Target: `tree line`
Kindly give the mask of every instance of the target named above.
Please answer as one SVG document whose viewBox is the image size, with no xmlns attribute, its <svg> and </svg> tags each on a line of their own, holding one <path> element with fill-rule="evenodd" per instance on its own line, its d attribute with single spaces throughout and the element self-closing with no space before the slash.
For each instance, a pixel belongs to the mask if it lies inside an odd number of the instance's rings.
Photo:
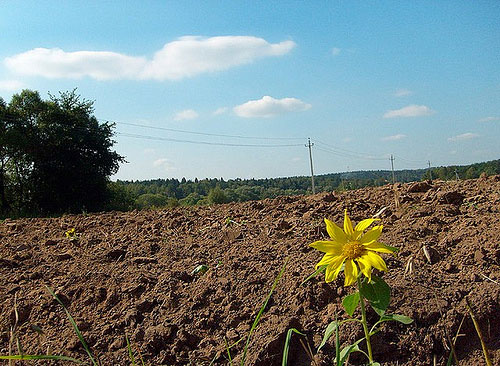
<svg viewBox="0 0 500 366">
<path fill-rule="evenodd" d="M 181 205 L 186 206 L 258 200 L 286 195 L 299 195 L 311 193 L 311 177 L 299 176 L 298 177 L 255 179 L 237 179 L 227 180 L 214 178 L 201 180 L 171 179 L 160 179 L 140 181 L 118 181 L 113 183 L 114 189 L 121 190 L 123 197 L 127 197 L 121 209 L 141 209 L 155 207 L 169 207 Z M 487 175 L 500 174 L 500 160 L 491 161 L 462 166 L 450 166 L 427 169 L 405 170 L 395 171 L 395 181 L 400 182 L 408 182 L 432 179 L 448 180 L 477 178 L 483 173 Z M 356 189 L 371 186 L 381 186 L 392 182 L 392 173 L 389 169 L 375 171 L 360 171 L 344 173 L 335 173 L 316 176 L 315 181 L 316 192 L 326 192 Z"/>
<path fill-rule="evenodd" d="M 113 148 L 114 123 L 99 123 L 94 114 L 94 102 L 82 98 L 76 91 L 62 92 L 57 96 L 51 95 L 44 101 L 36 91 L 24 90 L 13 96 L 8 104 L 0 97 L 0 217 L 41 216 L 75 213 L 117 210 L 123 211 L 156 207 L 186 206 L 257 200 L 286 195 L 299 195 L 311 193 L 311 178 L 302 176 L 283 178 L 253 179 L 207 179 L 197 180 L 159 179 L 144 181 L 110 181 L 110 177 L 118 171 L 120 164 L 126 161 Z M 407 182 L 433 178 L 443 180 L 476 178 L 481 174 L 500 174 L 500 159 L 488 162 L 469 165 L 395 171 L 395 177 L 398 182 Z M 392 181 L 392 172 L 387 170 L 325 174 L 315 177 L 316 192 L 354 189 L 387 184 Z"/>
</svg>

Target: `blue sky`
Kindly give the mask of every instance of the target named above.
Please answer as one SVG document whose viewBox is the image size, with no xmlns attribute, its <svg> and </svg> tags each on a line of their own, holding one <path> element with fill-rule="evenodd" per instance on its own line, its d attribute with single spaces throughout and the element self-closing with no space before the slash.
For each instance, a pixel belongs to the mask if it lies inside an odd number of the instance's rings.
<svg viewBox="0 0 500 366">
<path fill-rule="evenodd" d="M 38 90 L 43 97 L 77 87 L 81 96 L 95 101 L 95 114 L 98 119 L 116 121 L 116 150 L 128 159 L 113 179 L 196 178 L 254 178 L 305 175 L 309 174 L 308 136 L 313 143 L 314 171 L 319 174 L 352 170 L 390 169 L 389 157 L 393 153 L 395 169 L 425 168 L 429 159 L 433 166 L 478 162 L 500 158 L 500 1 L 494 1 L 217 1 L 18 1 L 4 0 L 0 2 L 0 95 L 8 102 L 13 94 L 25 88 Z"/>
</svg>

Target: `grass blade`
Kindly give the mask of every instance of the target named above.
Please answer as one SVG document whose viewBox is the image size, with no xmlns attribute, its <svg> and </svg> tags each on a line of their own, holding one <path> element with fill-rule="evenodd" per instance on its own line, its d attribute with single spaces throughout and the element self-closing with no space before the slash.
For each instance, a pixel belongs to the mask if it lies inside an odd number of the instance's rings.
<svg viewBox="0 0 500 366">
<path fill-rule="evenodd" d="M 51 289 L 47 286 L 46 287 L 49 292 L 53 297 L 63 308 L 69 320 L 72 325 L 74 330 L 78 337 L 81 343 L 88 355 L 94 366 L 99 366 L 93 356 L 76 323 L 71 315 L 62 302 Z"/>
<path fill-rule="evenodd" d="M 48 360 L 65 361 L 69 361 L 83 365 L 84 363 L 76 359 L 69 357 L 65 356 L 51 355 L 29 355 L 21 354 L 23 355 L 18 355 L 0 356 L 0 359 L 7 360 Z"/>
<path fill-rule="evenodd" d="M 288 356 L 289 348 L 291 340 L 292 334 L 295 333 L 300 335 L 305 336 L 305 334 L 301 332 L 294 328 L 292 328 L 288 330 L 285 342 L 282 361 L 282 366 L 287 366 L 288 360 Z"/>
<path fill-rule="evenodd" d="M 267 296 L 260 309 L 252 325 L 248 335 L 240 365 L 243 366 L 245 361 L 247 352 L 251 337 L 260 320 L 261 317 L 276 287 L 284 272 L 289 259 L 287 258 L 284 263 L 280 271 L 275 279 L 270 291 Z"/>
<path fill-rule="evenodd" d="M 135 360 L 133 352 L 127 335 L 125 333 L 125 335 L 127 346 L 129 356 L 130 360 L 131 358 L 132 366 L 135 366 Z"/>
<path fill-rule="evenodd" d="M 224 340 L 226 349 L 228 356 L 229 361 L 229 365 L 232 365 L 232 360 L 230 351 L 230 347 L 228 343 L 226 338 L 224 336 Z"/>
</svg>

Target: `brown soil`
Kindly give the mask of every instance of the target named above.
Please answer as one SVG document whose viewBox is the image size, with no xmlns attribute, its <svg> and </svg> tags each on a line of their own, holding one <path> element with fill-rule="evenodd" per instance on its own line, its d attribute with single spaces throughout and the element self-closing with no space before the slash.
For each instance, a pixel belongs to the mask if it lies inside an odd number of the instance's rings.
<svg viewBox="0 0 500 366">
<path fill-rule="evenodd" d="M 6 220 L 0 225 L 0 354 L 8 354 L 10 328 L 15 322 L 14 304 L 17 297 L 19 340 L 27 354 L 50 352 L 88 360 L 61 307 L 48 294 L 45 285 L 53 288 L 72 314 L 93 351 L 105 365 L 131 365 L 126 349 L 125 334 L 141 353 L 147 365 L 207 365 L 214 359 L 214 365 L 228 365 L 224 337 L 230 344 L 247 335 L 256 314 L 286 258 L 291 259 L 250 342 L 246 365 L 280 365 L 286 332 L 291 326 L 305 333 L 313 350 L 317 348 L 327 325 L 337 317 L 346 318 L 340 300 L 353 289 L 342 287 L 342 279 L 327 285 L 321 275 L 301 285 L 322 255 L 307 244 L 327 236 L 323 221 L 324 216 L 340 224 L 345 207 L 356 222 L 388 207 L 381 215 L 384 231 L 380 240 L 401 250 L 396 257 L 384 255 L 390 271 L 382 276 L 392 288 L 393 296 L 389 311 L 408 315 L 414 319 L 414 324 L 387 323 L 373 338 L 374 357 L 383 365 L 431 365 L 435 356 L 439 365 L 445 365 L 449 352 L 447 336 L 454 336 L 466 311 L 465 298 L 469 297 L 495 365 L 500 363 L 500 175 L 476 180 L 396 185 L 397 203 L 391 186 L 309 196 L 285 197 L 247 203 L 153 211 L 70 216 L 58 218 Z M 460 365 L 486 365 L 471 318 L 466 317 L 456 344 Z M 332 365 L 334 356 L 333 339 L 311 361 L 296 336 L 291 343 L 289 365 Z M 341 341 L 346 344 L 362 336 L 362 328 L 352 322 L 342 327 Z M 240 363 L 243 341 L 231 349 L 234 365 Z M 65 238 L 65 231 L 74 227 L 79 235 L 75 241 Z M 202 263 L 210 268 L 205 274 L 191 274 Z M 350 358 L 350 365 L 362 365 L 364 360 L 358 356 Z M 428 250 L 431 262 L 424 255 L 423 246 Z M 410 260 L 413 270 L 404 274 Z M 36 327 L 43 329 L 43 337 L 35 331 Z M 375 313 L 369 313 L 369 320 L 375 320 Z"/>
</svg>

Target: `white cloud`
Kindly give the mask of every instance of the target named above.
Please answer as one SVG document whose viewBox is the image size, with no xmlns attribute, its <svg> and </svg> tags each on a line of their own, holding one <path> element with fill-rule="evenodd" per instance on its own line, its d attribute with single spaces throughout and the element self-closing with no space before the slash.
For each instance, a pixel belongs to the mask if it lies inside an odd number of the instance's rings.
<svg viewBox="0 0 500 366">
<path fill-rule="evenodd" d="M 395 134 L 397 135 L 387 136 L 382 138 L 381 140 L 384 141 L 395 141 L 400 140 L 408 136 L 404 135 L 405 134 Z"/>
<path fill-rule="evenodd" d="M 169 159 L 165 158 L 161 158 L 159 159 L 158 159 L 153 162 L 153 166 L 157 168 L 161 168 L 165 170 L 166 171 L 175 171 L 176 169 L 173 162 Z"/>
<path fill-rule="evenodd" d="M 398 89 L 395 93 L 394 95 L 397 97 L 401 97 L 408 96 L 412 94 L 413 94 L 413 92 L 407 89 Z"/>
<path fill-rule="evenodd" d="M 19 81 L 15 80 L 1 80 L 0 83 L 0 90 L 4 91 L 13 92 L 18 91 L 24 88 L 25 88 L 25 84 Z"/>
<path fill-rule="evenodd" d="M 410 105 L 400 109 L 394 110 L 390 110 L 385 113 L 383 117 L 386 118 L 395 118 L 402 117 L 400 118 L 416 117 L 432 115 L 436 112 L 426 106 L 422 105 Z"/>
<path fill-rule="evenodd" d="M 471 139 L 479 137 L 479 135 L 475 133 L 468 132 L 463 134 L 451 137 L 448 138 L 448 141 L 454 141 L 454 142 L 458 141 L 462 141 Z"/>
<path fill-rule="evenodd" d="M 194 76 L 198 74 L 223 70 L 240 65 L 251 63 L 260 58 L 285 55 L 297 45 L 291 40 L 275 43 L 270 43 L 263 39 L 251 36 L 231 36 L 207 37 L 187 36 L 168 43 L 160 50 L 155 53 L 151 59 L 141 56 L 131 56 L 109 51 L 85 51 L 67 52 L 58 48 L 37 48 L 6 58 L 4 62 L 11 71 L 23 75 L 40 76 L 48 78 L 69 78 L 74 79 L 89 77 L 99 80 L 124 79 L 133 79 L 174 80 Z"/>
<path fill-rule="evenodd" d="M 191 109 L 187 109 L 179 112 L 175 114 L 174 120 L 178 121 L 185 120 L 190 120 L 198 118 L 199 114 L 195 111 Z"/>
<path fill-rule="evenodd" d="M 52 79 L 59 78 L 68 78 L 77 79 L 88 76 L 97 80 L 124 79 L 132 79 L 141 73 L 148 63 L 146 59 L 142 57 L 134 57 L 112 52 L 92 51 L 88 51 L 66 52 L 57 48 L 50 49 L 44 48 L 36 48 L 32 50 L 4 59 L 6 66 L 13 72 L 24 75 L 37 76 L 41 76 Z"/>
<path fill-rule="evenodd" d="M 500 117 L 488 116 L 490 117 L 481 118 L 483 119 L 478 120 L 478 122 L 486 122 L 499 121 L 500 119 Z"/>
<path fill-rule="evenodd" d="M 221 115 L 227 112 L 228 108 L 226 107 L 222 107 L 218 108 L 211 114 L 216 115 Z"/>
<path fill-rule="evenodd" d="M 336 47 L 332 48 L 332 52 L 331 50 L 333 56 L 336 56 L 340 54 L 341 53 L 341 49 Z"/>
<path fill-rule="evenodd" d="M 248 118 L 268 118 L 289 112 L 304 111 L 310 109 L 311 105 L 295 98 L 290 98 L 276 99 L 270 96 L 265 96 L 259 100 L 251 100 L 243 104 L 234 107 L 233 110 L 238 116 Z"/>
</svg>

